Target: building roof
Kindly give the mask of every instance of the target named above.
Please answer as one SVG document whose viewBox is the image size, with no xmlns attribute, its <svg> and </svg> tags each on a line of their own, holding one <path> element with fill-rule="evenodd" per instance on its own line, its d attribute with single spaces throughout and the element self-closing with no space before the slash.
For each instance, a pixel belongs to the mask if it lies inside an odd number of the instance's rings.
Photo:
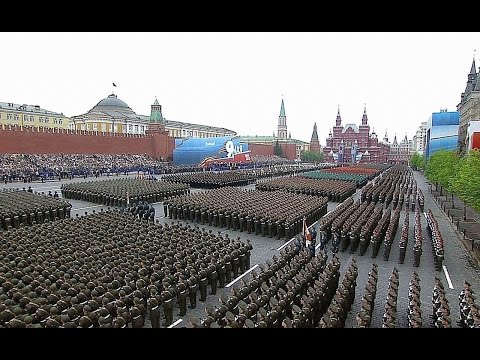
<svg viewBox="0 0 480 360">
<path fill-rule="evenodd" d="M 99 101 L 89 112 L 96 111 L 114 110 L 118 111 L 134 113 L 134 111 L 123 101 L 119 99 L 118 98 L 115 94 L 110 94 L 109 96 Z"/>
<path fill-rule="evenodd" d="M 123 101 L 119 99 L 115 94 L 112 94 L 101 100 L 89 111 L 85 114 L 74 116 L 71 117 L 74 119 L 88 115 L 92 115 L 96 117 L 107 117 L 145 124 L 150 123 L 150 116 L 137 114 Z M 194 130 L 217 132 L 236 134 L 237 133 L 232 130 L 221 127 L 212 126 L 169 120 L 164 118 L 165 127 L 172 127 L 186 129 L 196 129 Z M 153 105 L 160 105 L 156 98 Z"/>
<path fill-rule="evenodd" d="M 241 136 L 239 137 L 241 141 L 250 142 L 256 141 L 259 142 L 271 142 L 276 141 L 276 137 L 272 136 L 260 136 L 254 135 L 256 136 Z"/>
<path fill-rule="evenodd" d="M 181 127 L 185 129 L 197 129 L 203 131 L 216 131 L 227 132 L 232 134 L 236 134 L 236 132 L 232 130 L 221 127 L 219 127 L 204 125 L 200 124 L 188 123 L 177 121 L 169 120 L 165 119 L 165 126 L 168 127 Z"/>
<path fill-rule="evenodd" d="M 475 91 L 480 91 L 480 69 L 476 79 L 476 84 L 474 90 Z"/>
<path fill-rule="evenodd" d="M 284 101 L 282 97 L 282 99 L 280 112 L 280 116 L 286 117 L 284 116 L 286 116 L 285 114 Z"/>
<path fill-rule="evenodd" d="M 315 121 L 312 134 L 310 143 L 314 142 L 318 142 L 319 141 L 317 131 L 317 126 Z"/>
<path fill-rule="evenodd" d="M 44 109 L 37 105 L 18 104 L 12 103 L 0 102 L 0 109 L 9 111 L 30 112 L 34 114 L 43 115 L 60 116 L 64 116 L 63 113 L 59 113 L 51 111 Z"/>
<path fill-rule="evenodd" d="M 278 140 L 281 142 L 295 143 L 298 144 L 309 144 L 309 142 L 301 141 L 303 140 L 294 139 L 288 138 L 290 139 L 282 139 L 272 136 L 260 136 L 254 135 L 256 136 L 239 136 L 240 141 L 245 142 L 274 142 Z"/>
<path fill-rule="evenodd" d="M 344 128 L 342 129 L 342 133 L 344 133 L 349 129 L 347 128 L 351 128 L 355 133 L 359 133 L 359 130 L 356 124 L 346 124 Z"/>
</svg>

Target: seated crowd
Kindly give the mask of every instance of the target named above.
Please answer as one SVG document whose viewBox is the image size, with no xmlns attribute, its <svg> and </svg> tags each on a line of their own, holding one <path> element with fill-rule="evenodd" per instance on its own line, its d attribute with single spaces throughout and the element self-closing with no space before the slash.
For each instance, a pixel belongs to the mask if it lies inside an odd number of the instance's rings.
<svg viewBox="0 0 480 360">
<path fill-rule="evenodd" d="M 0 177 L 4 182 L 28 179 L 32 181 L 51 178 L 70 178 L 79 176 L 83 177 L 106 174 L 127 174 L 130 172 L 143 172 L 153 174 L 158 174 L 184 172 L 203 171 L 203 169 L 197 166 L 186 165 L 174 166 L 167 162 L 156 160 L 146 155 L 128 154 L 116 154 L 112 155 L 108 154 L 0 154 Z"/>
</svg>

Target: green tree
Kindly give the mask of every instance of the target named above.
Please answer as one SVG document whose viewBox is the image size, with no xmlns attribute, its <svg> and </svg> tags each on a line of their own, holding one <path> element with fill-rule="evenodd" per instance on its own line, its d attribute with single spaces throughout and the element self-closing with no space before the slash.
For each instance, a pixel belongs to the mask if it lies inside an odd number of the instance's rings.
<svg viewBox="0 0 480 360">
<path fill-rule="evenodd" d="M 455 174 L 455 178 L 452 182 L 452 190 L 457 196 L 476 209 L 480 211 L 480 150 L 471 150 L 468 154 L 459 160 Z"/>
<path fill-rule="evenodd" d="M 276 155 L 282 157 L 283 155 L 282 149 L 278 141 L 278 138 L 277 140 L 274 147 L 274 155 Z"/>
<path fill-rule="evenodd" d="M 411 158 L 410 161 L 410 166 L 415 170 L 424 169 L 425 165 L 424 164 L 424 156 L 417 153 L 414 153 Z"/>
<path fill-rule="evenodd" d="M 323 154 L 323 153 L 314 152 L 306 150 L 302 150 L 300 154 L 301 160 L 307 162 L 322 162 L 324 157 Z"/>
<path fill-rule="evenodd" d="M 460 159 L 459 158 L 455 151 L 440 150 L 432 155 L 429 160 L 427 164 L 425 173 L 427 178 L 431 181 L 438 183 L 448 190 L 452 192 L 452 187 L 458 167 L 460 163 Z"/>
</svg>

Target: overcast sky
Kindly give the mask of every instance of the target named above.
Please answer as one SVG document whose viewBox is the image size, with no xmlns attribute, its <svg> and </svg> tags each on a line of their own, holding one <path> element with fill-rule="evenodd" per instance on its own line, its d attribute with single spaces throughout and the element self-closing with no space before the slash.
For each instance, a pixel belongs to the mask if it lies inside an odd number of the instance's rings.
<svg viewBox="0 0 480 360">
<path fill-rule="evenodd" d="M 480 50 L 480 33 L 0 33 L 2 47 L 0 101 L 34 105 L 71 116 L 85 113 L 113 91 L 138 114 L 149 115 L 151 106 L 156 96 L 162 107 L 163 115 L 168 119 L 230 128 L 241 135 L 271 135 L 276 129 L 282 96 L 285 102 L 288 129 L 294 138 L 310 141 L 313 125 L 317 123 L 320 143 L 324 144 L 329 130 L 334 124 L 339 104 L 343 122 L 360 124 L 365 102 L 370 125 L 382 139 L 387 128 L 391 141 L 394 136 L 412 138 L 421 122 L 442 107 L 454 112 L 464 89 L 475 49 Z"/>
</svg>

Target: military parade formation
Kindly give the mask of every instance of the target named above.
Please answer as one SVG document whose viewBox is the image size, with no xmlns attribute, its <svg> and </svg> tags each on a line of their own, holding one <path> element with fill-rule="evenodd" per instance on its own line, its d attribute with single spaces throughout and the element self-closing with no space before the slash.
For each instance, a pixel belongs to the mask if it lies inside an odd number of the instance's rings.
<svg viewBox="0 0 480 360">
<path fill-rule="evenodd" d="M 23 226 L 27 226 L 37 224 L 41 224 L 46 220 L 53 221 L 70 217 L 71 205 L 63 199 L 59 199 L 57 194 L 34 194 L 30 188 L 27 190 L 6 190 L 0 191 L 0 230 L 17 229 Z"/>
<path fill-rule="evenodd" d="M 122 178 L 118 179 L 114 179 L 98 181 L 92 181 L 71 183 L 62 185 L 61 190 L 63 197 L 70 199 L 82 200 L 104 205 L 111 206 L 125 207 L 131 203 L 136 204 L 143 202 L 151 203 L 163 201 L 166 198 L 188 193 L 190 190 L 189 186 L 185 184 L 165 181 L 160 181 L 141 179 Z"/>
<path fill-rule="evenodd" d="M 162 225 L 140 220 L 130 215 L 111 210 L 71 219 L 58 220 L 55 224 L 48 222 L 18 229 L 0 232 L 1 251 L 0 256 L 0 326 L 12 327 L 143 327 L 147 318 L 153 327 L 172 325 L 173 313 L 178 306 L 180 316 L 186 315 L 188 298 L 190 308 L 196 308 L 197 298 L 204 302 L 208 292 L 213 295 L 229 281 L 250 266 L 250 256 L 252 248 L 249 243 L 221 236 L 186 225 Z"/>
<path fill-rule="evenodd" d="M 273 177 L 282 176 L 310 171 L 314 169 L 324 168 L 323 165 L 285 165 L 275 165 L 263 168 L 228 171 L 221 172 L 209 171 L 198 173 L 190 173 L 166 175 L 162 179 L 169 181 L 188 184 L 192 187 L 199 188 L 213 189 L 228 186 L 244 186 L 255 182 L 259 179 Z M 324 165 L 326 166 L 331 167 L 331 165 Z"/>
<path fill-rule="evenodd" d="M 297 177 L 289 177 L 285 178 L 279 178 L 255 185 L 257 190 L 268 191 L 275 191 L 280 190 L 300 194 L 329 197 L 327 198 L 331 201 L 342 202 L 348 197 L 354 194 L 356 190 L 355 182 L 320 179 L 312 179 Z"/>
<path fill-rule="evenodd" d="M 399 327 L 402 322 L 408 328 L 429 327 L 452 327 L 450 307 L 441 281 L 436 276 L 432 297 L 431 322 L 426 321 L 429 314 L 422 311 L 420 277 L 414 270 L 408 284 L 408 300 L 399 297 L 400 274 L 394 266 L 387 283 L 380 279 L 378 263 L 372 263 L 360 300 L 360 307 L 354 307 L 359 271 L 358 262 L 352 257 L 340 272 L 343 252 L 376 258 L 379 252 L 384 262 L 392 261 L 390 254 L 397 246 L 399 255 L 393 259 L 403 266 L 408 252 L 414 255 L 407 260 L 415 267 L 421 267 L 422 247 L 431 246 L 436 272 L 441 270 L 445 255 L 444 241 L 436 218 L 429 208 L 425 214 L 426 221 L 422 223 L 425 200 L 410 169 L 405 166 L 353 166 L 323 170 L 310 177 L 292 176 L 295 166 L 278 166 L 253 170 L 177 174 L 167 177 L 169 181 L 125 178 L 65 183 L 60 187 L 63 198 L 100 204 L 111 208 L 79 216 L 71 216 L 72 205 L 55 194 L 39 194 L 29 189 L 2 190 L 0 196 L 0 327 L 83 328 L 172 327 L 176 318 L 188 319 L 187 327 L 256 328 L 347 328 L 351 316 L 356 327 Z M 229 238 L 228 230 L 239 231 L 241 235 L 285 239 L 285 244 L 266 262 L 252 267 L 251 260 L 254 248 L 249 240 Z M 459 297 L 460 314 L 458 327 L 480 327 L 478 311 L 471 285 L 466 282 Z M 380 321 L 373 320 L 375 302 L 381 288 L 386 290 Z M 256 190 L 239 189 L 228 185 L 244 186 L 256 181 Z M 189 315 L 199 306 L 205 310 L 205 316 Z M 155 210 L 154 203 L 162 203 L 164 219 Z M 204 187 L 207 191 L 190 193 L 190 187 Z M 406 313 L 399 310 L 398 303 L 407 301 Z M 275 180 L 258 181 L 260 177 L 283 176 Z M 338 202 L 337 206 L 327 213 L 329 202 Z M 414 237 L 407 252 L 410 232 Z"/>
<path fill-rule="evenodd" d="M 315 179 L 323 179 L 334 180 L 347 181 L 351 181 L 355 182 L 356 186 L 359 188 L 363 187 L 368 181 L 368 176 L 359 174 L 341 173 L 330 172 L 324 171 L 310 171 L 312 172 L 307 172 L 300 175 L 301 177 Z"/>
<path fill-rule="evenodd" d="M 303 218 L 306 217 L 308 226 L 316 221 L 326 213 L 328 198 L 310 195 L 296 194 L 280 191 L 265 192 L 261 191 L 246 191 L 231 187 L 225 187 L 202 193 L 175 197 L 164 202 L 164 211 L 168 209 L 166 213 L 172 219 L 180 219 L 194 221 L 200 224 L 206 224 L 216 227 L 222 227 L 263 236 L 289 239 L 302 230 Z"/>
<path fill-rule="evenodd" d="M 218 173 L 214 172 L 207 172 L 187 174 L 173 174 L 164 176 L 163 179 L 167 181 L 188 184 L 192 187 L 197 188 L 204 188 L 211 189 L 228 186 L 243 186 L 252 183 L 257 179 L 254 173 L 246 171 L 230 171 L 228 172 L 222 172 Z"/>
</svg>

